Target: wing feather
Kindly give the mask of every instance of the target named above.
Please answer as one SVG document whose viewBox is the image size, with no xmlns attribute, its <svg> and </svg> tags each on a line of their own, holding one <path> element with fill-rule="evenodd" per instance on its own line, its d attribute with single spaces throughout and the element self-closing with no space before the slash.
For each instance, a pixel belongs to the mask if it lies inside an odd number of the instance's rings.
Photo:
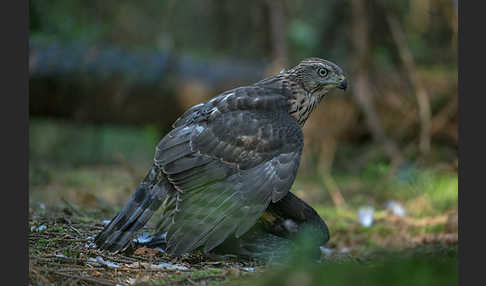
<svg viewBox="0 0 486 286">
<path fill-rule="evenodd" d="M 282 107 L 282 97 L 268 92 L 269 98 L 257 98 L 255 90 L 240 88 L 194 109 L 197 115 L 185 114 L 183 121 L 178 121 L 175 128 L 157 146 L 155 160 L 177 191 L 177 199 L 168 203 L 165 212 L 159 225 L 167 230 L 167 251 L 174 255 L 181 255 L 203 245 L 203 251 L 210 251 L 232 234 L 239 237 L 248 231 L 255 223 L 271 202 L 276 202 L 287 194 L 296 176 L 303 144 L 303 136 L 299 125 Z M 208 115 L 205 121 L 197 117 Z M 258 103 L 265 103 L 263 107 Z"/>
</svg>

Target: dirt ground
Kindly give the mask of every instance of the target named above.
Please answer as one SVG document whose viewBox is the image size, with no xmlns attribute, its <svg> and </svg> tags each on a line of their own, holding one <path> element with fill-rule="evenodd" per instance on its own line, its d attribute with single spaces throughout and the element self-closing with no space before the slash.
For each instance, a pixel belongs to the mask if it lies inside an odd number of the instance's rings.
<svg viewBox="0 0 486 286">
<path fill-rule="evenodd" d="M 208 282 L 222 282 L 261 271 L 263 265 L 255 261 L 241 260 L 233 258 L 226 258 L 222 260 L 215 257 L 205 257 L 197 253 L 191 254 L 179 259 L 170 258 L 161 251 L 144 247 L 138 249 L 131 255 L 104 253 L 89 246 L 93 238 L 103 227 L 102 221 L 98 221 L 92 218 L 93 213 L 89 214 L 83 213 L 72 205 L 68 207 L 53 209 L 39 209 L 30 213 L 29 254 L 30 258 L 29 269 L 29 278 L 31 285 L 145 285 L 147 281 L 163 281 L 160 285 L 169 284 L 189 285 L 193 284 L 204 285 Z"/>
<path fill-rule="evenodd" d="M 46 207 L 41 204 L 30 208 L 29 229 L 29 279 L 31 285 L 214 285 L 238 283 L 265 273 L 270 266 L 261 261 L 252 261 L 235 257 L 209 257 L 196 252 L 177 259 L 169 257 L 159 250 L 140 247 L 132 254 L 111 254 L 92 248 L 90 243 L 95 235 L 104 227 L 101 218 L 108 216 L 105 211 L 91 208 L 89 212 L 64 200 L 64 207 Z M 345 231 L 337 230 L 333 237 L 323 250 L 321 259 L 329 263 L 354 263 L 369 259 L 376 259 L 377 250 L 392 246 L 403 249 L 412 248 L 427 245 L 440 245 L 444 247 L 457 247 L 457 213 L 447 216 L 417 220 L 389 216 L 379 219 L 377 223 L 382 225 L 379 231 L 365 231 L 359 226 L 349 228 Z M 441 225 L 446 228 L 436 234 L 426 233 L 420 234 L 410 228 L 427 226 Z M 358 247 L 371 239 L 376 245 L 365 247 Z M 393 227 L 397 230 L 393 235 L 389 235 Z"/>
</svg>

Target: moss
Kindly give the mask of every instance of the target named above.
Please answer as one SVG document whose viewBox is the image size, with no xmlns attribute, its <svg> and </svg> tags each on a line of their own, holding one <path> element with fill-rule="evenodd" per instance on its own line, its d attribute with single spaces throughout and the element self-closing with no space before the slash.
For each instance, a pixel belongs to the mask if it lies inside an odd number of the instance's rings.
<svg viewBox="0 0 486 286">
<path fill-rule="evenodd" d="M 50 241 L 45 239 L 40 239 L 35 241 L 35 245 L 41 246 L 45 246 L 48 245 Z"/>
<path fill-rule="evenodd" d="M 63 232 L 64 230 L 64 228 L 60 225 L 56 225 L 52 227 L 51 230 L 51 231 L 56 232 Z"/>
<path fill-rule="evenodd" d="M 266 273 L 261 277 L 245 281 L 240 281 L 239 285 L 362 285 L 456 285 L 458 281 L 457 260 L 457 252 L 450 251 L 446 254 L 437 250 L 425 251 L 418 249 L 402 253 L 387 252 L 379 254 L 381 258 L 375 257 L 371 261 L 347 260 L 342 263 L 327 263 L 323 264 L 307 263 L 292 263 L 288 266 Z"/>
<path fill-rule="evenodd" d="M 198 278 L 196 277 L 201 277 L 213 275 L 219 275 L 223 274 L 224 271 L 220 269 L 214 268 L 207 268 L 207 269 L 196 271 L 195 271 L 191 273 L 191 277 Z"/>
<path fill-rule="evenodd" d="M 85 223 L 90 223 L 94 221 L 94 219 L 90 217 L 82 216 L 75 216 L 74 218 L 80 222 Z"/>
</svg>

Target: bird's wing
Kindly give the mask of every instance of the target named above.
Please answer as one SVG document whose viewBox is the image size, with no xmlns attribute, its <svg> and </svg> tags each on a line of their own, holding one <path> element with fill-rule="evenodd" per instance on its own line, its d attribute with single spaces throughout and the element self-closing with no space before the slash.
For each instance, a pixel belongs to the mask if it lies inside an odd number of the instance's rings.
<svg viewBox="0 0 486 286">
<path fill-rule="evenodd" d="M 319 246 L 326 244 L 330 237 L 329 230 L 325 222 L 311 206 L 291 192 L 277 202 L 269 204 L 263 215 L 259 220 L 259 224 L 262 225 L 266 232 L 269 232 L 282 237 L 293 237 L 305 231 L 309 231 L 312 233 L 312 237 Z"/>
<path fill-rule="evenodd" d="M 260 92 L 260 98 L 252 95 L 253 89 L 234 90 L 228 97 L 224 95 L 213 103 L 211 109 L 202 105 L 198 116 L 190 115 L 185 124 L 178 125 L 159 143 L 155 157 L 155 163 L 160 166 L 177 191 L 167 203 L 165 213 L 159 227 L 168 231 L 168 251 L 174 255 L 180 255 L 203 245 L 206 252 L 211 250 L 233 233 L 238 237 L 246 232 L 262 214 L 270 202 L 276 202 L 287 194 L 296 176 L 303 144 L 303 137 L 301 129 L 295 119 L 289 117 L 286 109 L 279 108 L 281 96 Z M 199 119 L 204 113 L 207 118 Z"/>
</svg>

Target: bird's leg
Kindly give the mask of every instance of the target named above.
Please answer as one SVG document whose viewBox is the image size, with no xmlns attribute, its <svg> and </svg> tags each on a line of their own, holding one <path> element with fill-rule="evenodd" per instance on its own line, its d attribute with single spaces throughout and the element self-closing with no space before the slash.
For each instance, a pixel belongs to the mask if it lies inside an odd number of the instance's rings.
<svg viewBox="0 0 486 286">
<path fill-rule="evenodd" d="M 165 251 L 167 246 L 167 242 L 166 238 L 167 232 L 165 231 L 159 231 L 154 234 L 150 235 L 147 231 L 140 234 L 135 238 L 131 242 L 129 245 L 124 251 L 125 254 L 130 255 L 137 249 L 141 247 L 153 248 L 154 249 L 158 248 Z"/>
<path fill-rule="evenodd" d="M 159 229 L 155 234 L 151 235 L 147 232 L 140 234 L 137 238 L 133 239 L 132 244 L 132 251 L 139 247 L 159 248 L 165 251 L 167 245 L 167 241 L 166 237 L 167 233 L 159 224 L 156 229 Z M 182 200 L 179 193 L 177 191 L 169 201 L 166 206 L 164 210 L 163 215 L 171 216 L 171 223 L 175 223 L 174 220 L 175 215 L 181 210 L 179 204 Z M 166 212 L 168 206 L 172 206 L 170 205 L 175 205 L 170 211 Z"/>
</svg>

